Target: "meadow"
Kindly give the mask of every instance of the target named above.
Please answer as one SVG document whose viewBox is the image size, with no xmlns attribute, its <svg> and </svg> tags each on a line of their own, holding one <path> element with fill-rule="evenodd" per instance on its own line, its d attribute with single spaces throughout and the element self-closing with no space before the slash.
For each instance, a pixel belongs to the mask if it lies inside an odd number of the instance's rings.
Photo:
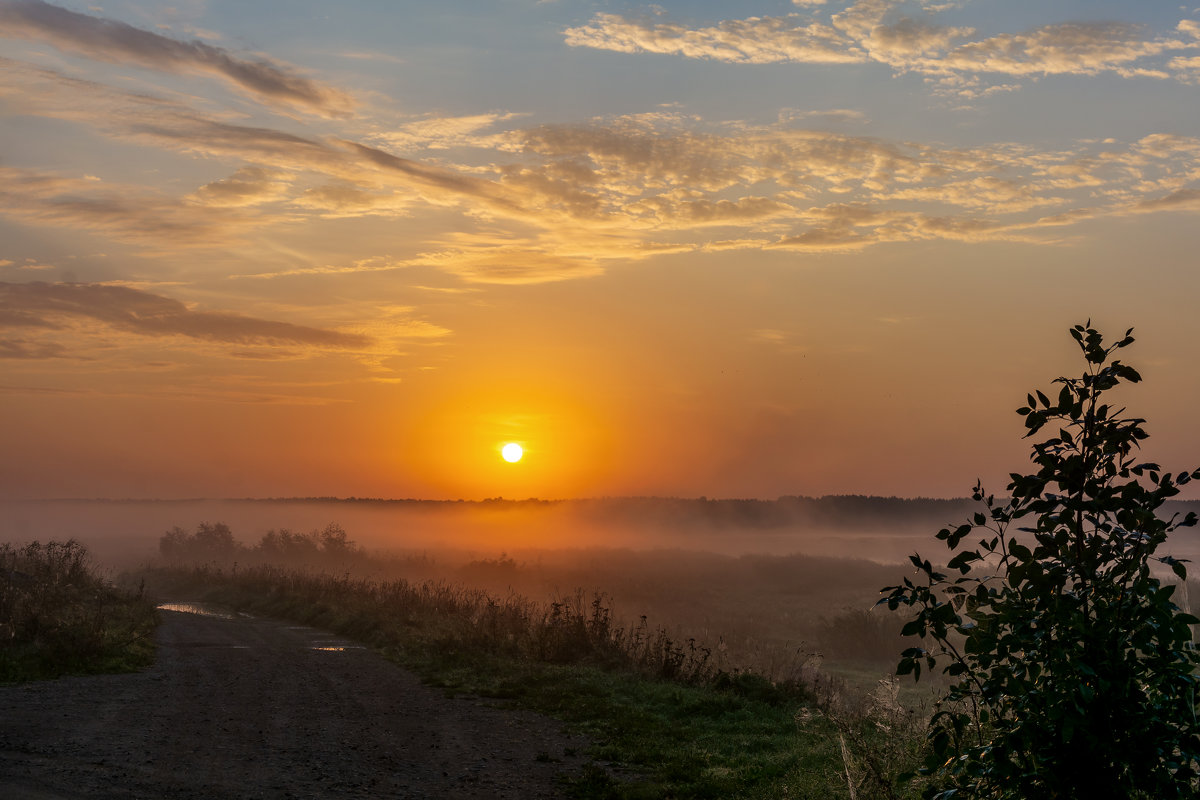
<svg viewBox="0 0 1200 800">
<path fill-rule="evenodd" d="M 874 606 L 880 591 L 912 568 L 893 562 L 826 554 L 717 552 L 679 547 L 549 546 L 486 550 L 487 536 L 477 533 L 468 549 L 461 540 L 421 541 L 422 547 L 366 547 L 335 522 L 320 528 L 252 528 L 249 536 L 225 523 L 202 523 L 191 529 L 174 527 L 158 536 L 156 554 L 125 574 L 124 583 L 144 581 L 145 598 L 216 602 L 237 610 L 311 624 L 364 642 L 433 685 L 539 711 L 562 719 L 593 740 L 592 768 L 568 788 L 578 797 L 917 797 L 921 786 L 901 780 L 923 757 L 925 725 L 941 685 L 933 675 L 918 683 L 893 677 L 903 641 L 899 634 L 905 618 Z M 756 534 L 777 534 L 756 506 L 724 506 Z M 524 518 L 516 504 L 497 509 L 506 531 Z M 61 552 L 74 555 L 63 564 L 87 560 L 76 543 Z M 680 544 L 665 537 L 650 544 Z M 1188 585 L 1184 600 L 1199 588 Z"/>
<path fill-rule="evenodd" d="M 240 610 L 303 622 L 361 640 L 438 686 L 528 707 L 564 719 L 598 742 L 591 757 L 636 779 L 613 780 L 610 769 L 595 768 L 571 790 L 583 797 L 908 797 L 916 790 L 897 781 L 921 751 L 926 691 L 891 680 L 902 620 L 872 608 L 879 587 L 897 576 L 897 567 L 863 560 L 805 556 L 727 555 L 691 551 L 610 549 L 530 550 L 485 557 L 455 551 L 371 552 L 359 548 L 337 524 L 304 533 L 272 528 L 256 543 L 241 543 L 227 525 L 203 524 L 193 531 L 174 529 L 162 537 L 162 565 L 145 572 L 150 590 L 173 598 L 216 602 Z"/>
<path fill-rule="evenodd" d="M 233 609 L 306 623 L 362 641 L 437 686 L 543 712 L 563 720 L 593 740 L 592 767 L 568 789 L 579 797 L 910 797 L 895 785 L 898 773 L 913 765 L 920 747 L 919 716 L 896 702 L 895 683 L 883 682 L 872 694 L 848 693 L 844 683 L 799 660 L 773 678 L 750 667 L 730 667 L 731 657 L 694 638 L 682 639 L 642 618 L 629 627 L 615 619 L 602 596 L 579 593 L 547 603 L 439 581 L 378 580 L 261 565 L 234 570 L 208 566 L 154 570 L 147 577 L 157 591 L 214 602 Z"/>
</svg>

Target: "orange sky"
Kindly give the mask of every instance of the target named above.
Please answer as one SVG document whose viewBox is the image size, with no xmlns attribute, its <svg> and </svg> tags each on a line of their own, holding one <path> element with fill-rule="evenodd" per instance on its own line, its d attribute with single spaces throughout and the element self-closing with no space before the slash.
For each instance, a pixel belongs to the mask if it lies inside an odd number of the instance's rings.
<svg viewBox="0 0 1200 800">
<path fill-rule="evenodd" d="M 1200 464 L 1196 253 L 1200 251 L 1200 21 L 1172 6 L 889 2 L 628 5 L 520 0 L 400 4 L 291 2 L 86 5 L 0 0 L 0 442 L 0 497 L 359 496 L 457 498 L 647 494 L 774 497 L 783 494 L 965 495 L 978 475 L 998 490 L 1028 452 L 1015 410 L 1025 393 L 1081 366 L 1065 330 L 1089 317 L 1113 336 L 1134 325 L 1139 342 L 1126 353 L 1147 379 L 1125 399 L 1150 425 L 1149 453 L 1174 469 Z M 505 464 L 498 448 L 513 440 L 527 449 L 520 464 Z"/>
</svg>

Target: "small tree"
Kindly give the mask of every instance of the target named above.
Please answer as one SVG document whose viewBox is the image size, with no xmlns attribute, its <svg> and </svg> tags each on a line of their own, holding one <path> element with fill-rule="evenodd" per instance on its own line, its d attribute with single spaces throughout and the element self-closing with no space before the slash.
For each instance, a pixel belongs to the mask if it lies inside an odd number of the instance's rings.
<svg viewBox="0 0 1200 800">
<path fill-rule="evenodd" d="M 903 635 L 921 637 L 923 646 L 904 650 L 896 673 L 915 675 L 939 665 L 954 681 L 930 722 L 926 797 L 947 800 L 952 797 L 1088 799 L 1196 797 L 1200 761 L 1200 727 L 1197 723 L 1197 656 L 1189 626 L 1199 621 L 1174 605 L 1172 586 L 1151 574 L 1152 562 L 1169 566 L 1180 580 L 1187 580 L 1183 561 L 1154 554 L 1172 530 L 1197 524 L 1196 514 L 1160 518 L 1158 508 L 1200 473 L 1163 474 L 1156 464 L 1136 461 L 1144 423 L 1103 402 L 1102 395 L 1122 383 L 1141 381 L 1138 372 L 1111 356 L 1134 341 L 1130 332 L 1109 347 L 1089 323 L 1070 330 L 1088 364 L 1081 377 L 1056 379 L 1061 386 L 1054 400 L 1038 390 L 1018 411 L 1031 437 L 1049 426 L 1056 434 L 1032 447 L 1033 474 L 1011 474 L 1008 502 L 1000 504 L 977 483 L 973 497 L 985 507 L 966 524 L 941 530 L 936 536 L 957 552 L 944 569 L 960 574 L 952 579 L 918 555 L 911 557 L 920 579 L 884 589 L 883 603 L 916 609 Z M 984 532 L 977 549 L 958 548 L 975 530 Z"/>
</svg>

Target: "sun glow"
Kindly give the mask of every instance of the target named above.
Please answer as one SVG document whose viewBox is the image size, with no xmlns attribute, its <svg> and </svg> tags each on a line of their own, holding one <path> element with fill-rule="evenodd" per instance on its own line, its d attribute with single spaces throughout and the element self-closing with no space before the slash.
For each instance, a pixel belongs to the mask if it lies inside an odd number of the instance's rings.
<svg viewBox="0 0 1200 800">
<path fill-rule="evenodd" d="M 501 450 L 501 454 L 505 461 L 512 463 L 519 462 L 523 456 L 523 449 L 518 443 L 506 443 Z"/>
</svg>

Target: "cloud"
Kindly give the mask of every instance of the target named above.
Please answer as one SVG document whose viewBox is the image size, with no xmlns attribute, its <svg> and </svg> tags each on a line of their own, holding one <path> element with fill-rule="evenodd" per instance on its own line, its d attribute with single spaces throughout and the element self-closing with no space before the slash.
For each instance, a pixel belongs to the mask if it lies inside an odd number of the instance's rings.
<svg viewBox="0 0 1200 800">
<path fill-rule="evenodd" d="M 322 275 L 339 275 L 391 271 L 404 268 L 407 264 L 387 258 L 377 257 L 369 257 L 364 259 L 358 259 L 347 265 L 317 265 L 291 268 L 278 271 L 257 273 L 237 274 L 231 275 L 230 279 L 267 279 L 284 277 Z"/>
<path fill-rule="evenodd" d="M 780 110 L 779 119 L 781 123 L 791 123 L 797 121 L 814 118 L 823 119 L 833 122 L 854 123 L 864 123 L 869 121 L 866 114 L 857 110 L 849 109 L 806 110 L 792 109 Z"/>
<path fill-rule="evenodd" d="M 1138 203 L 1132 210 L 1138 212 L 1167 211 L 1188 211 L 1195 212 L 1200 211 L 1200 189 L 1189 188 L 1178 190 L 1164 196 L 1145 200 Z"/>
<path fill-rule="evenodd" d="M 111 138 L 232 165 L 224 177 L 170 196 L 134 186 L 0 167 L 0 212 L 17 220 L 92 231 L 160 250 L 246 241 L 248 232 L 325 217 L 415 214 L 454 219 L 457 236 L 440 235 L 438 226 L 396 255 L 329 264 L 303 257 L 264 264 L 256 277 L 316 276 L 431 266 L 470 284 L 546 282 L 600 275 L 611 263 L 673 253 L 773 247 L 848 252 L 879 244 L 926 240 L 1063 242 L 1063 227 L 1100 216 L 1192 209 L 1184 193 L 1200 184 L 1200 139 L 1158 133 L 1133 142 L 1081 141 L 1053 152 L 1001 142 L 966 148 L 806 129 L 801 115 L 784 112 L 775 123 L 711 122 L 670 109 L 606 119 L 490 132 L 518 117 L 500 112 L 459 118 L 423 117 L 403 134 L 435 159 L 399 156 L 381 134 L 363 142 L 244 124 L 199 112 L 180 101 L 136 94 L 0 58 L 0 95 L 13 110 L 88 125 Z M 934 34 L 911 27 L 908 40 L 933 41 Z M 898 46 L 895 33 L 891 53 L 918 52 L 916 45 Z M 490 147 L 483 154 L 463 151 L 466 144 Z M 846 109 L 825 116 L 854 119 Z"/>
<path fill-rule="evenodd" d="M 232 215 L 219 208 L 204 208 L 137 187 L 113 186 L 25 169 L 0 166 L 0 213 L 32 223 L 100 232 L 118 240 L 175 247 L 206 246 L 221 241 L 228 243 L 230 234 L 246 224 L 246 220 Z"/>
<path fill-rule="evenodd" d="M 379 149 L 348 140 L 339 140 L 339 144 L 345 148 L 363 164 L 376 168 L 386 177 L 404 176 L 407 182 L 458 197 L 470 197 L 486 201 L 491 205 L 511 210 L 517 209 L 514 200 L 495 182 L 477 178 L 447 169 L 396 156 Z"/>
<path fill-rule="evenodd" d="M 279 200 L 287 196 L 291 176 L 283 171 L 259 167 L 246 166 L 239 169 L 230 177 L 203 185 L 188 198 L 203 205 L 231 208 L 238 208 L 252 206 Z"/>
<path fill-rule="evenodd" d="M 723 21 L 713 27 L 689 29 L 680 24 L 643 19 L 632 19 L 609 13 L 599 13 L 586 25 L 565 29 L 564 36 L 567 45 L 627 53 L 656 53 L 740 63 L 764 64 L 785 62 L 802 63 L 858 63 L 867 60 L 866 52 L 832 26 L 813 23 L 803 26 L 795 16 L 773 18 L 761 17 Z"/>
<path fill-rule="evenodd" d="M 1053 24 L 1020 34 L 1003 34 L 964 44 L 950 50 L 935 60 L 921 61 L 911 65 L 927 72 L 950 71 L 999 73 L 1016 76 L 1060 74 L 1093 75 L 1107 71 L 1128 76 L 1156 74 L 1147 70 L 1139 71 L 1129 68 L 1134 62 L 1182 46 L 1178 41 L 1145 39 L 1140 26 L 1111 22 Z"/>
<path fill-rule="evenodd" d="M 471 283 L 496 284 L 529 284 L 550 282 L 597 276 L 605 271 L 594 259 L 560 255 L 543 247 L 512 245 L 479 245 L 455 247 L 423 254 L 409 261 L 413 265 L 432 266 Z"/>
<path fill-rule="evenodd" d="M 293 206 L 318 212 L 325 218 L 350 218 L 376 214 L 390 215 L 407 213 L 415 204 L 415 198 L 402 196 L 393 191 L 382 191 L 366 189 L 347 181 L 325 184 L 305 189 L 302 194 L 291 201 Z"/>
<path fill-rule="evenodd" d="M 483 131 L 521 116 L 515 113 L 491 112 L 482 114 L 459 116 L 427 115 L 401 123 L 394 129 L 369 136 L 370 141 L 394 149 L 408 150 L 425 148 L 439 150 L 460 146 L 483 147 L 495 146 L 496 135 L 483 135 Z"/>
<path fill-rule="evenodd" d="M 223 213 L 236 208 L 288 197 L 289 189 L 296 206 L 340 216 L 358 209 L 386 213 L 400 213 L 414 201 L 443 206 L 465 205 L 514 216 L 523 213 L 517 200 L 499 181 L 483 179 L 450 169 L 406 159 L 351 140 L 311 138 L 266 127 L 238 125 L 205 116 L 174 101 L 126 92 L 0 57 L 0 95 L 25 113 L 91 125 L 115 139 L 134 141 L 183 154 L 253 162 L 233 176 L 197 190 L 185 203 L 159 196 L 147 213 L 147 220 L 156 224 L 138 225 L 132 207 L 145 192 L 126 192 L 74 180 L 71 189 L 72 196 L 103 198 L 93 210 L 74 209 L 84 228 L 106 228 L 128 238 L 144 237 L 157 228 L 170 235 L 170 244 L 217 240 L 201 228 L 218 224 L 241 228 L 271 223 L 273 216 Z M 13 212 L 37 222 L 71 224 L 73 217 L 68 206 L 43 203 L 29 210 L 14 201 Z M 198 228 L 198 236 L 176 236 L 170 225 Z M 291 178 L 298 173 L 308 174 L 307 184 Z M 312 176 L 325 176 L 319 186 L 311 185 Z M 110 206 L 119 213 L 103 214 Z M 42 186 L 42 195 L 50 191 L 48 184 Z"/>
<path fill-rule="evenodd" d="M 607 13 L 596 14 L 588 24 L 564 30 L 567 45 L 627 53 L 655 53 L 735 63 L 885 64 L 898 73 L 914 72 L 936 77 L 935 85 L 946 91 L 970 97 L 1015 89 L 1015 84 L 985 84 L 981 76 L 1095 75 L 1106 71 L 1125 77 L 1169 78 L 1173 70 L 1180 80 L 1196 82 L 1198 69 L 1194 58 L 1167 55 L 1200 47 L 1200 24 L 1185 19 L 1176 26 L 1177 35 L 1152 35 L 1142 26 L 1116 22 L 1063 23 L 1038 27 L 1028 31 L 980 36 L 974 28 L 938 24 L 934 18 L 939 6 L 917 7 L 913 15 L 904 11 L 915 4 L 894 0 L 862 0 L 821 20 L 819 3 L 797 2 L 808 11 L 777 17 L 754 17 L 692 28 L 660 18 L 630 17 Z"/>
<path fill-rule="evenodd" d="M 126 91 L 14 60 L 0 58 L 0 96 L 21 113 L 63 120 L 93 127 L 116 139 L 128 140 L 190 155 L 232 158 L 286 171 L 299 171 L 309 168 L 334 168 L 350 159 L 339 148 L 326 142 L 266 127 L 238 125 L 203 114 L 177 101 Z"/>
<path fill-rule="evenodd" d="M 1022 181 L 985 176 L 910 188 L 902 188 L 880 193 L 878 197 L 893 201 L 919 201 L 945 204 L 971 210 L 985 210 L 991 213 L 1008 213 L 1061 203 L 1064 198 L 1044 195 L 1038 197 L 1029 184 Z M 1073 187 L 1095 185 L 1098 181 L 1085 179 L 1086 168 L 1066 169 L 1062 173 L 1054 166 L 1046 171 L 1057 178 L 1049 183 L 1055 187 Z M 1069 174 L 1069 179 L 1057 177 Z"/>
<path fill-rule="evenodd" d="M 679 229 L 690 229 L 707 226 L 733 225 L 744 226 L 791 215 L 795 212 L 791 205 L 769 198 L 749 196 L 733 200 L 722 199 L 714 200 L 704 198 L 692 200 L 676 200 L 664 195 L 647 198 L 631 206 L 632 211 L 646 209 L 657 221 L 659 227 L 671 227 Z"/>
<path fill-rule="evenodd" d="M 927 19 L 918 19 L 907 16 L 899 16 L 892 20 L 887 19 L 896 3 L 891 0 L 862 0 L 832 18 L 833 26 L 844 33 L 866 51 L 871 59 L 895 67 L 912 68 L 913 61 L 946 49 L 951 43 L 975 33 L 971 28 L 942 26 Z"/>
<path fill-rule="evenodd" d="M 37 0 L 0 0 L 0 35 L 11 38 L 24 38 L 47 43 L 61 50 L 108 62 L 125 63 L 168 72 L 219 76 L 241 91 L 270 103 L 296 107 L 325 116 L 348 116 L 354 103 L 346 93 L 299 74 L 294 68 L 259 57 L 240 57 L 224 49 L 196 40 L 184 42 L 131 26 L 118 21 L 85 15 Z"/>
<path fill-rule="evenodd" d="M 97 284 L 32 282 L 28 283 L 0 283 L 0 328 L 33 329 L 62 329 L 77 322 L 94 322 L 118 331 L 152 337 L 179 336 L 205 341 L 232 344 L 284 345 L 342 349 L 368 347 L 372 341 L 363 335 L 250 317 L 224 312 L 194 310 L 173 299 L 127 287 Z M 25 353 L 37 352 L 26 346 Z M 61 357 L 62 352 L 53 352 L 54 357 Z"/>
<path fill-rule="evenodd" d="M 72 357 L 70 351 L 62 344 L 50 342 L 33 342 L 23 339 L 0 337 L 0 359 L 21 360 L 40 360 Z"/>
</svg>

